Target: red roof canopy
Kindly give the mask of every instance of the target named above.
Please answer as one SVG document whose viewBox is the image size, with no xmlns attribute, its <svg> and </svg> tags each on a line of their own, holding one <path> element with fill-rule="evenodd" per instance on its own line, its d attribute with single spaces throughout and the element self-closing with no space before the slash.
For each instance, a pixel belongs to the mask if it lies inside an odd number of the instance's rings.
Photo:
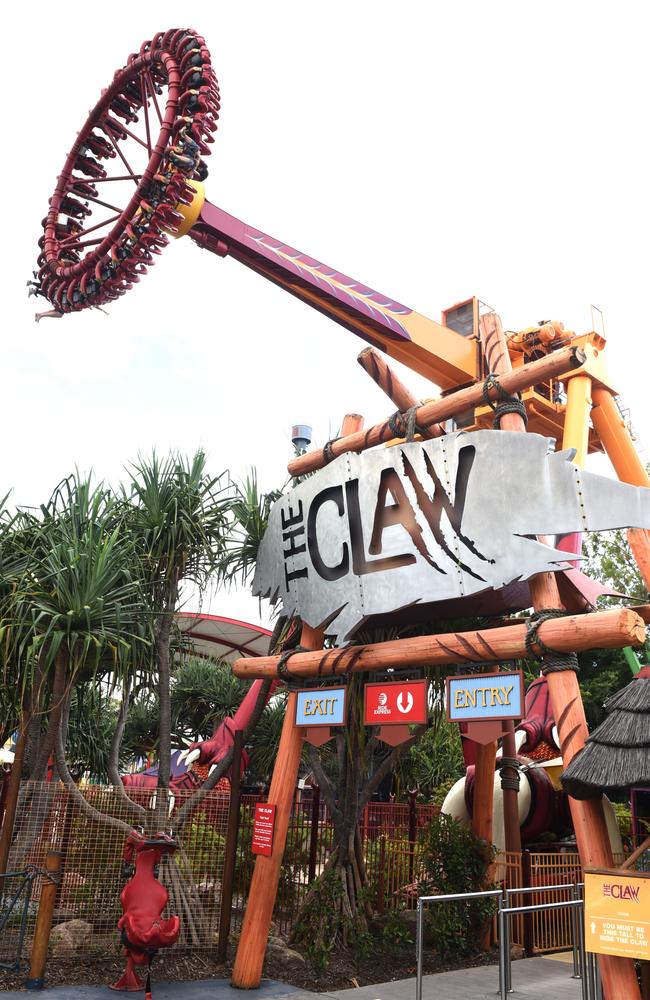
<svg viewBox="0 0 650 1000">
<path fill-rule="evenodd" d="M 267 655 L 271 633 L 267 629 L 227 617 L 183 611 L 176 613 L 175 620 L 181 631 L 190 639 L 197 654 L 217 659 L 225 659 L 231 662 L 240 657 Z"/>
</svg>

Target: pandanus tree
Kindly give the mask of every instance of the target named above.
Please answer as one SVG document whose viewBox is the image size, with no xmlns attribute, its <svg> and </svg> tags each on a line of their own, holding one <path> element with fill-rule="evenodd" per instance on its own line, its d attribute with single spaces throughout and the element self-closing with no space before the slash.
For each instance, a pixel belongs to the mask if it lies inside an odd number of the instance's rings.
<svg viewBox="0 0 650 1000">
<path fill-rule="evenodd" d="M 13 518 L 10 535 L 14 573 L 3 575 L 4 598 L 0 626 L 0 643 L 4 669 L 14 674 L 23 709 L 19 742 L 25 750 L 29 776 L 38 779 L 44 777 L 49 758 L 54 757 L 59 777 L 69 786 L 81 809 L 96 814 L 75 785 L 66 754 L 67 730 L 76 690 L 90 683 L 111 688 L 127 686 L 148 669 L 151 614 L 143 602 L 133 543 L 124 528 L 122 514 L 113 494 L 102 485 L 76 474 L 62 481 L 40 510 L 20 511 Z M 107 769 L 119 794 L 123 792 L 117 767 L 119 747 L 112 747 Z M 9 822 L 3 831 L 2 864 L 7 864 Z M 12 778 L 16 783 L 21 775 L 17 767 Z M 106 822 L 119 823 L 108 816 Z"/>
</svg>

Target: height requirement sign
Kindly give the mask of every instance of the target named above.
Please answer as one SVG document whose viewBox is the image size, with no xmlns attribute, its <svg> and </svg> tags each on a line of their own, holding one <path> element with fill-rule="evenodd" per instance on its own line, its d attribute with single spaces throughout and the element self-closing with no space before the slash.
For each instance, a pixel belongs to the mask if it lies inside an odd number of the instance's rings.
<svg viewBox="0 0 650 1000">
<path fill-rule="evenodd" d="M 585 950 L 596 953 L 645 960 L 650 959 L 650 873 L 609 870 L 597 870 L 584 872 L 585 892 Z"/>
</svg>

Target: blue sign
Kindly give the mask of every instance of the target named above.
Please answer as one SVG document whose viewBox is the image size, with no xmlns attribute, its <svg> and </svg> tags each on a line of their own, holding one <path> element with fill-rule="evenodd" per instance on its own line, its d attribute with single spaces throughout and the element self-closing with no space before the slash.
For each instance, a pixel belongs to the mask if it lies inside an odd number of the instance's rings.
<svg viewBox="0 0 650 1000">
<path fill-rule="evenodd" d="M 521 672 L 478 674 L 448 677 L 446 684 L 447 717 L 450 722 L 465 722 L 485 720 L 521 719 L 524 713 L 524 693 L 523 676 Z"/>
<path fill-rule="evenodd" d="M 340 726 L 345 724 L 345 687 L 338 688 L 302 690 L 297 692 L 295 725 L 303 727 L 324 726 Z"/>
</svg>

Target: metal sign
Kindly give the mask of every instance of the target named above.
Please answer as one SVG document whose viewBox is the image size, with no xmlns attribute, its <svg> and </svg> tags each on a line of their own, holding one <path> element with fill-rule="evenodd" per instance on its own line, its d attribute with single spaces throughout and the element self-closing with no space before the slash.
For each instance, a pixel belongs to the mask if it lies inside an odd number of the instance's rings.
<svg viewBox="0 0 650 1000">
<path fill-rule="evenodd" d="M 341 726 L 345 724 L 345 708 L 346 690 L 343 686 L 337 688 L 301 690 L 297 692 L 295 725 L 302 727 L 327 726 Z"/>
<path fill-rule="evenodd" d="M 650 960 L 650 872 L 634 872 L 611 870 L 584 871 L 584 898 L 585 950 L 595 953 L 645 960 Z"/>
<path fill-rule="evenodd" d="M 446 677 L 446 711 L 448 721 L 462 723 L 519 719 L 524 716 L 524 701 L 525 697 L 523 675 L 521 671 L 456 676 Z"/>
<path fill-rule="evenodd" d="M 276 808 L 275 804 L 261 803 L 257 803 L 255 807 L 254 823 L 253 828 L 251 849 L 253 854 L 261 855 L 269 857 L 272 855 Z"/>
<path fill-rule="evenodd" d="M 341 645 L 371 616 L 388 615 L 418 605 L 485 594 L 545 571 L 567 568 L 567 553 L 537 541 L 535 536 L 624 527 L 650 528 L 650 491 L 585 472 L 571 463 L 572 451 L 553 453 L 553 440 L 537 435 L 478 431 L 452 434 L 428 441 L 343 455 L 281 497 L 273 507 L 257 561 L 252 593 L 282 604 L 284 614 L 299 614 L 311 627 L 322 628 Z"/>
<path fill-rule="evenodd" d="M 364 710 L 364 725 L 395 725 L 426 724 L 428 715 L 428 684 L 425 680 L 406 682 L 374 683 L 365 685 Z"/>
</svg>

